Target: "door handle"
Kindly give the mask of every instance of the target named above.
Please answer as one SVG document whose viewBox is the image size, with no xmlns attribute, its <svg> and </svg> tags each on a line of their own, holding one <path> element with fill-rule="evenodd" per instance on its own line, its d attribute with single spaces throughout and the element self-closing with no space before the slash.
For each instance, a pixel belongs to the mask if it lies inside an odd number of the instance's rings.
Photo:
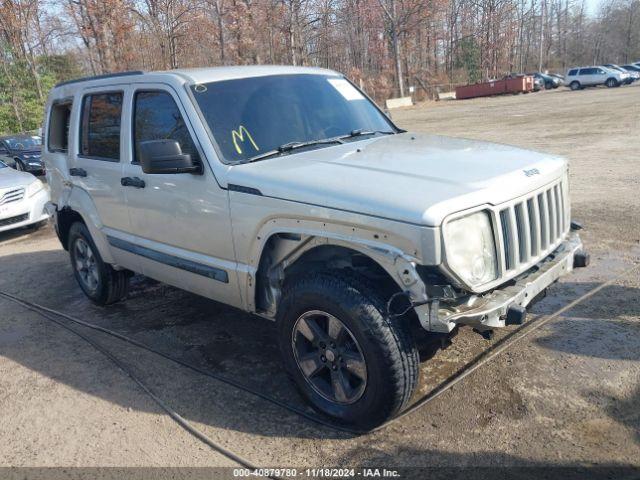
<svg viewBox="0 0 640 480">
<path fill-rule="evenodd" d="M 72 168 L 69 170 L 69 174 L 72 176 L 83 177 L 87 177 L 87 171 L 82 168 Z"/>
<path fill-rule="evenodd" d="M 121 179 L 121 185 L 124 186 L 130 186 L 136 188 L 145 188 L 146 185 L 144 180 L 141 179 L 137 177 L 124 177 L 122 178 Z"/>
</svg>

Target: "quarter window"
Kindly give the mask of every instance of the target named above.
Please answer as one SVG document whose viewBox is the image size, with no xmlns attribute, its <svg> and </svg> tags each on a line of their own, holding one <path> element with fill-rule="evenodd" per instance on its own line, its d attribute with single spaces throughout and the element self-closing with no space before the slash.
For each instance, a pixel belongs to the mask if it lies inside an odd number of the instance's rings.
<svg viewBox="0 0 640 480">
<path fill-rule="evenodd" d="M 60 101 L 52 104 L 49 120 L 48 139 L 48 149 L 52 152 L 62 152 L 66 153 L 68 150 L 68 143 L 70 122 L 72 105 L 72 101 Z"/>
<path fill-rule="evenodd" d="M 134 163 L 139 163 L 139 144 L 144 141 L 165 139 L 177 141 L 185 154 L 190 154 L 195 163 L 199 161 L 199 156 L 197 150 L 178 107 L 172 96 L 168 92 L 160 91 L 138 91 L 135 96 L 134 105 L 134 142 L 135 146 Z"/>
<path fill-rule="evenodd" d="M 80 138 L 81 139 L 80 154 L 88 157 L 112 161 L 119 161 L 120 155 L 120 139 L 122 104 L 123 96 L 122 91 L 89 95 L 85 96 L 83 102 Z"/>
<path fill-rule="evenodd" d="M 570 76 L 574 76 L 576 75 L 578 70 L 576 69 L 572 69 L 574 70 L 570 70 L 568 74 Z"/>
</svg>

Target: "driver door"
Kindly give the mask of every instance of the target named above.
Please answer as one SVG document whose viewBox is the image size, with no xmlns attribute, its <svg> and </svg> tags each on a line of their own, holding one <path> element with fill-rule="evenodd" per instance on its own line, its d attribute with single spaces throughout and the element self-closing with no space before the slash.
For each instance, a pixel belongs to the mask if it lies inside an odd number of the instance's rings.
<svg viewBox="0 0 640 480">
<path fill-rule="evenodd" d="M 236 265 L 232 240 L 227 191 L 218 185 L 193 133 L 180 100 L 173 90 L 162 84 L 136 85 L 127 101 L 129 110 L 127 129 L 129 133 L 127 152 L 128 157 L 124 164 L 122 188 L 125 192 L 131 225 L 130 236 L 124 239 L 124 247 L 131 248 L 138 254 L 143 273 L 150 277 L 208 297 L 240 306 L 239 293 L 235 271 Z M 139 163 L 138 147 L 140 142 L 160 139 L 177 140 L 182 150 L 204 166 L 202 173 L 145 174 Z"/>
</svg>

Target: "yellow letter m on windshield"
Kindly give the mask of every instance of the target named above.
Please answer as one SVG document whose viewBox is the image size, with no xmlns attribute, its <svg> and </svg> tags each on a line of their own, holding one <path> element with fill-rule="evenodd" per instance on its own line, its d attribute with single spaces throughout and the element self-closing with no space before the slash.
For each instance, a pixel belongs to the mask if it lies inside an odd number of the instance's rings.
<svg viewBox="0 0 640 480">
<path fill-rule="evenodd" d="M 233 143 L 238 154 L 243 154 L 242 150 L 239 145 L 238 140 L 242 143 L 245 142 L 245 139 L 248 140 L 256 151 L 259 151 L 259 149 L 251 135 L 247 129 L 241 124 L 237 130 L 232 130 L 232 137 Z"/>
</svg>

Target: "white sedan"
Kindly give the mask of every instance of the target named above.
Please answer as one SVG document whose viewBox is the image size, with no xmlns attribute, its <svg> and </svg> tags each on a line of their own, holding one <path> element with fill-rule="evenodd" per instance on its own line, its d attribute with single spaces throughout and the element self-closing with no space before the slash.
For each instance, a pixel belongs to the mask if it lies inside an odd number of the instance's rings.
<svg viewBox="0 0 640 480">
<path fill-rule="evenodd" d="M 0 232 L 33 224 L 46 220 L 49 216 L 44 209 L 46 203 L 49 199 L 49 193 L 43 182 L 29 173 L 17 171 L 0 162 Z"/>
</svg>

